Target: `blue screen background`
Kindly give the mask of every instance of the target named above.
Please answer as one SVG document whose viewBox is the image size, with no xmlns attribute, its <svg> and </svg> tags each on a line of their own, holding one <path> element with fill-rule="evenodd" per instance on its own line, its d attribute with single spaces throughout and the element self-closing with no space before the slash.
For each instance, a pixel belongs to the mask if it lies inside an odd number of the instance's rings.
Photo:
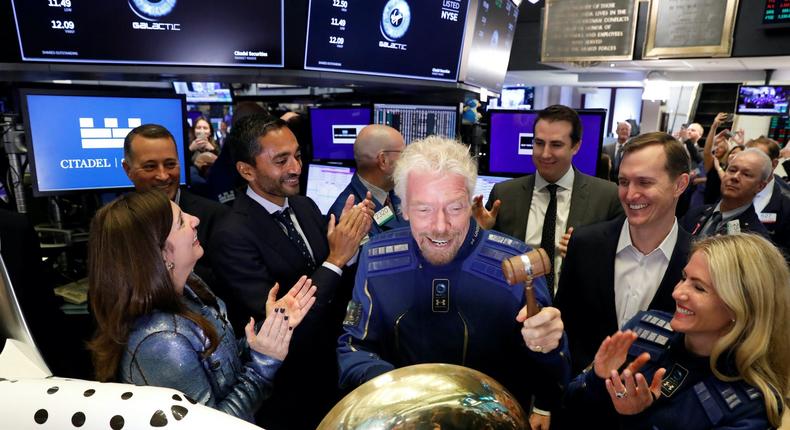
<svg viewBox="0 0 790 430">
<path fill-rule="evenodd" d="M 325 109 L 317 108 L 310 110 L 310 115 L 313 150 L 313 158 L 317 159 L 336 160 L 354 160 L 353 144 L 333 144 L 333 125 L 369 125 L 371 122 L 372 108 L 337 108 Z"/>
<path fill-rule="evenodd" d="M 140 118 L 142 123 L 156 123 L 165 127 L 174 135 L 180 163 L 180 183 L 185 184 L 184 140 L 182 103 L 180 99 L 45 95 L 28 94 L 27 100 L 29 140 L 33 150 L 32 155 L 38 192 L 120 188 L 133 186 L 122 168 L 123 149 L 82 149 L 79 118 L 93 118 L 95 127 L 100 128 L 104 126 L 104 118 L 118 118 L 120 128 L 126 128 L 126 118 Z M 61 161 L 70 159 L 106 159 L 111 165 L 107 168 L 62 169 Z"/>
</svg>

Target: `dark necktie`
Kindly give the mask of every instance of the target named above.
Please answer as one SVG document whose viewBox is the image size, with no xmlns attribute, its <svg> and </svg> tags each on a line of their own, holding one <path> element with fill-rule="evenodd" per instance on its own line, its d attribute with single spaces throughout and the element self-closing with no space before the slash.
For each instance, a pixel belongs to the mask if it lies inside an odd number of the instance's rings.
<svg viewBox="0 0 790 430">
<path fill-rule="evenodd" d="M 289 209 L 286 208 L 282 211 L 272 213 L 272 215 L 279 223 L 285 227 L 289 240 L 295 244 L 302 255 L 307 262 L 308 266 L 311 271 L 315 270 L 315 263 L 304 240 L 297 230 L 289 214 Z"/>
<path fill-rule="evenodd" d="M 614 171 L 618 171 L 624 150 L 624 148 L 625 144 L 617 144 L 617 147 L 615 155 L 615 159 L 613 165 Z"/>
<path fill-rule="evenodd" d="M 716 210 L 710 219 L 708 226 L 703 233 L 703 237 L 711 236 L 716 235 L 719 231 L 720 225 L 722 221 L 722 213 Z"/>
<path fill-rule="evenodd" d="M 557 209 L 557 193 L 558 185 L 554 184 L 550 184 L 545 187 L 550 192 L 550 200 L 547 208 L 542 230 L 541 242 L 540 247 L 544 249 L 547 253 L 551 264 L 551 270 L 545 276 L 549 292 L 553 295 L 554 288 L 555 266 L 555 236 Z"/>
</svg>

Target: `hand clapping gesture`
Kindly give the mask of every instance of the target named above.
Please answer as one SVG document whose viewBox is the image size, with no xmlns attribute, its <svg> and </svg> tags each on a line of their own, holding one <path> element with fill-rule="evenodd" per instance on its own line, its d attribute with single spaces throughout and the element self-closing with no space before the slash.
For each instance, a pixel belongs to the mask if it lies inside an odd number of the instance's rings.
<svg viewBox="0 0 790 430">
<path fill-rule="evenodd" d="M 666 370 L 661 368 L 655 372 L 652 382 L 649 386 L 644 376 L 637 371 L 650 360 L 650 355 L 645 352 L 635 359 L 620 374 L 617 370 L 625 363 L 629 349 L 637 337 L 636 333 L 626 330 L 607 337 L 602 343 L 594 358 L 594 370 L 596 375 L 605 380 L 606 388 L 617 412 L 624 415 L 631 415 L 639 413 L 648 408 L 661 394 L 661 382 Z"/>
<path fill-rule="evenodd" d="M 250 348 L 257 352 L 279 360 L 284 360 L 288 352 L 289 345 L 293 332 L 291 327 L 289 327 L 288 316 L 283 308 L 275 308 L 273 313 L 267 316 L 261 328 L 256 335 L 254 328 L 255 321 L 251 317 L 249 322 L 245 327 L 246 338 Z"/>
<path fill-rule="evenodd" d="M 499 209 L 501 205 L 501 201 L 498 199 L 494 202 L 491 210 L 490 211 L 486 209 L 482 201 L 483 197 L 482 195 L 478 195 L 473 198 L 472 213 L 477 223 L 484 229 L 491 229 L 495 224 Z"/>
<path fill-rule="evenodd" d="M 279 288 L 278 282 L 270 289 L 266 304 L 266 314 L 268 318 L 277 308 L 284 309 L 284 313 L 288 317 L 289 325 L 292 329 L 297 327 L 316 300 L 314 296 L 317 289 L 316 285 L 311 285 L 312 281 L 303 275 L 294 285 L 285 296 L 278 300 L 276 299 Z"/>
</svg>

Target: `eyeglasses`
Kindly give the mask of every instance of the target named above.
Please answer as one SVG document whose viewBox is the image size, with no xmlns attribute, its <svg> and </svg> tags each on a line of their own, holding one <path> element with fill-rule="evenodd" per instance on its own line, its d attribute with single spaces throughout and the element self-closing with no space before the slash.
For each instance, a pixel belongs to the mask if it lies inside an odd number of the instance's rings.
<svg viewBox="0 0 790 430">
<path fill-rule="evenodd" d="M 402 150 L 383 150 L 380 152 L 385 153 L 392 152 L 397 153 L 401 153 L 404 151 Z"/>
</svg>

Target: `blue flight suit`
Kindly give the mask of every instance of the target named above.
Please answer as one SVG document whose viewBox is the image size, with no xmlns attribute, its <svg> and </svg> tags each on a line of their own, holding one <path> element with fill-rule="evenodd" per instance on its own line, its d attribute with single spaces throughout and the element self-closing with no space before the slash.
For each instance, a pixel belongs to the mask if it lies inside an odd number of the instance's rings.
<svg viewBox="0 0 790 430">
<path fill-rule="evenodd" d="M 521 241 L 497 232 L 483 230 L 471 219 L 468 233 L 454 260 L 446 265 L 434 266 L 425 260 L 407 227 L 378 235 L 363 247 L 352 298 L 343 324 L 345 332 L 339 339 L 338 353 L 341 388 L 353 388 L 392 369 L 420 363 L 450 363 L 475 369 L 492 377 L 502 384 L 529 410 L 531 395 L 536 395 L 535 406 L 548 411 L 559 403 L 562 390 L 570 379 L 570 364 L 567 340 L 564 335 L 559 347 L 547 354 L 533 352 L 527 348 L 520 331 L 522 326 L 514 319 L 525 303 L 523 285 L 508 286 L 500 267 L 503 259 L 526 252 L 531 249 Z M 542 306 L 550 306 L 550 297 L 543 277 L 535 281 L 536 298 Z"/>
<path fill-rule="evenodd" d="M 328 214 L 334 214 L 336 220 L 339 220 L 346 200 L 350 194 L 354 194 L 354 202 L 357 203 L 365 199 L 368 190 L 361 181 L 358 174 L 354 174 L 350 183 L 337 198 L 329 210 Z M 394 217 L 384 224 L 380 226 L 373 220 L 369 234 L 372 237 L 385 231 L 397 228 L 404 227 L 409 225 L 400 212 L 401 202 L 394 192 L 390 190 L 389 195 L 394 214 Z M 383 202 L 378 202 L 374 197 L 374 213 L 378 212 L 384 207 Z"/>
<path fill-rule="evenodd" d="M 620 427 L 628 429 L 715 429 L 763 430 L 771 427 L 767 416 L 762 394 L 758 389 L 741 380 L 732 382 L 720 381 L 711 370 L 709 357 L 699 357 L 685 349 L 684 334 L 673 332 L 669 324 L 672 318 L 670 313 L 659 311 L 641 311 L 624 326 L 640 335 L 629 350 L 627 363 L 644 352 L 650 352 L 651 359 L 640 371 L 650 385 L 655 371 L 662 367 L 667 370 L 662 383 L 662 394 L 651 406 L 639 414 L 627 416 L 617 414 L 605 386 L 604 380 L 597 377 L 591 367 L 579 375 L 569 384 L 565 401 L 575 405 L 583 404 L 590 411 L 601 411 L 619 421 Z M 616 423 L 604 422 L 599 415 L 587 417 L 602 427 L 613 428 Z M 724 366 L 725 374 L 735 374 L 734 365 Z"/>
</svg>

